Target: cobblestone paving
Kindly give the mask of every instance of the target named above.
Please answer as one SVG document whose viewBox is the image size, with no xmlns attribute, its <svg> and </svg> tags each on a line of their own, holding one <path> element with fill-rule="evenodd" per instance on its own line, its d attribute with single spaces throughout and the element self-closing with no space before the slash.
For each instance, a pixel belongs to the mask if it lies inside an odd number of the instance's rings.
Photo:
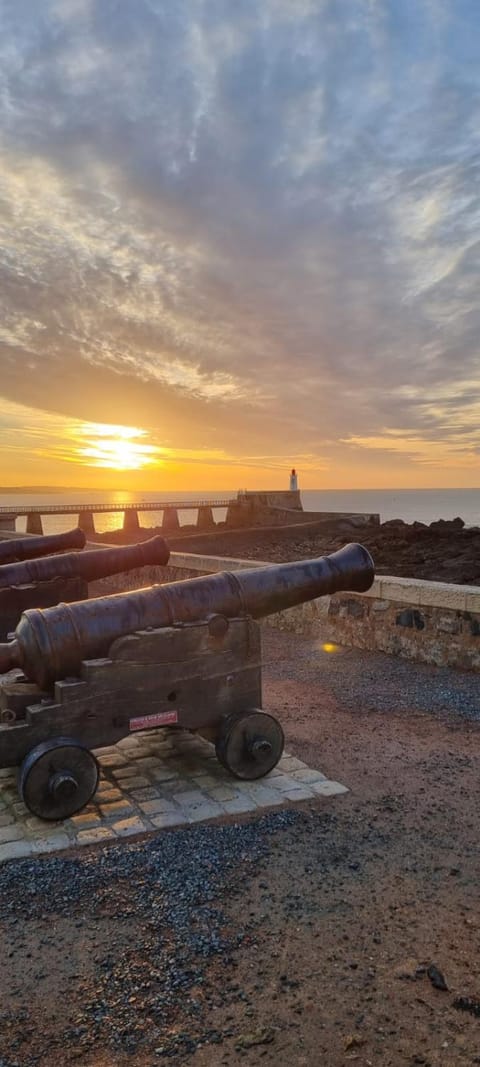
<svg viewBox="0 0 480 1067">
<path fill-rule="evenodd" d="M 228 816 L 232 816 L 321 797 L 327 797 L 346 792 L 346 786 L 329 780 L 320 772 L 309 768 L 299 760 L 285 753 L 275 770 L 261 780 L 246 782 L 233 778 L 218 762 L 213 746 L 198 736 L 169 729 L 124 738 L 116 746 L 97 750 L 96 755 L 101 766 L 101 778 L 94 800 L 78 815 L 63 822 L 46 822 L 31 815 L 16 792 L 16 770 L 0 769 L 0 861 L 85 845 L 100 843 L 166 828 Z"/>
</svg>

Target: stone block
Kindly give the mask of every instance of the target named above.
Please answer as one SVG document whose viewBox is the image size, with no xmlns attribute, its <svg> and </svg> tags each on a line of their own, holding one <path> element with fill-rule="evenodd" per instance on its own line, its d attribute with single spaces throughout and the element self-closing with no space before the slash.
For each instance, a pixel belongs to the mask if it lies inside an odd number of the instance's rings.
<svg viewBox="0 0 480 1067">
<path fill-rule="evenodd" d="M 113 801 L 118 801 L 122 799 L 122 793 L 120 789 L 114 788 L 109 789 L 97 790 L 97 799 L 100 804 L 109 803 Z"/>
<path fill-rule="evenodd" d="M 25 838 L 25 830 L 23 825 L 17 821 L 12 824 L 0 828 L 0 845 L 21 840 Z"/>
<path fill-rule="evenodd" d="M 117 747 L 114 745 L 112 746 L 106 746 L 96 749 L 95 752 L 96 757 L 100 760 L 101 758 L 109 756 L 114 756 L 118 755 Z"/>
<path fill-rule="evenodd" d="M 218 802 L 222 803 L 225 801 L 233 800 L 240 795 L 235 788 L 230 788 L 226 785 L 217 785 L 207 790 L 207 794 L 209 798 Z"/>
<path fill-rule="evenodd" d="M 185 806 L 193 806 L 205 802 L 206 796 L 201 790 L 197 789 L 193 790 L 189 790 L 178 792 L 175 796 L 176 803 Z"/>
<path fill-rule="evenodd" d="M 33 852 L 38 855 L 44 854 L 67 849 L 72 845 L 72 841 L 68 834 L 63 830 L 54 833 L 44 837 L 37 837 L 33 843 Z"/>
<path fill-rule="evenodd" d="M 121 784 L 122 790 L 134 796 L 141 791 L 148 789 L 152 795 L 156 792 L 155 788 L 152 784 L 150 780 L 143 776 L 138 776 L 137 776 L 121 780 Z"/>
<path fill-rule="evenodd" d="M 366 611 L 366 606 L 362 603 L 360 599 L 355 599 L 351 598 L 345 602 L 343 606 L 344 606 L 347 615 L 354 618 L 364 618 Z"/>
<path fill-rule="evenodd" d="M 222 807 L 227 814 L 234 815 L 241 814 L 253 811 L 257 809 L 257 806 L 253 798 L 247 794 L 244 794 L 232 800 L 223 802 Z"/>
<path fill-rule="evenodd" d="M 137 815 L 129 818 L 118 821 L 113 824 L 113 829 L 118 836 L 128 836 L 144 832 L 147 828 L 145 823 Z"/>
<path fill-rule="evenodd" d="M 81 814 L 74 816 L 70 819 L 70 822 L 73 826 L 75 830 L 83 829 L 98 826 L 100 823 L 100 816 L 95 812 L 82 812 Z"/>
<path fill-rule="evenodd" d="M 157 782 L 163 782 L 172 780 L 178 777 L 178 771 L 174 768 L 170 768 L 160 765 L 155 768 L 150 772 L 153 779 Z"/>
<path fill-rule="evenodd" d="M 282 773 L 290 773 L 294 771 L 304 770 L 308 768 L 305 763 L 294 757 L 284 754 L 279 762 L 277 766 L 278 770 Z"/>
<path fill-rule="evenodd" d="M 101 827 L 78 831 L 76 837 L 76 841 L 78 845 L 94 844 L 109 841 L 115 838 L 115 833 L 113 827 L 109 827 L 99 826 Z"/>
<path fill-rule="evenodd" d="M 322 773 L 313 769 L 305 768 L 306 769 L 291 772 L 291 777 L 302 784 L 310 784 L 316 782 L 325 781 L 328 779 Z"/>
<path fill-rule="evenodd" d="M 0 768 L 0 782 L 4 783 L 8 781 L 13 783 L 15 782 L 16 772 L 10 768 Z"/>
<path fill-rule="evenodd" d="M 176 778 L 162 783 L 158 783 L 158 787 L 155 791 L 155 795 L 174 796 L 176 798 L 179 793 L 183 792 L 188 788 L 189 780 L 185 778 Z"/>
<path fill-rule="evenodd" d="M 173 802 L 167 799 L 157 797 L 156 799 L 141 801 L 139 802 L 139 806 L 144 813 L 148 815 L 155 814 L 161 814 L 169 812 L 174 813 L 178 812 L 178 806 Z"/>
<path fill-rule="evenodd" d="M 312 783 L 310 789 L 318 796 L 330 796 L 339 795 L 348 792 L 348 788 L 345 786 L 335 781 L 329 780 L 325 780 L 324 782 Z"/>
<path fill-rule="evenodd" d="M 396 614 L 395 622 L 397 626 L 405 627 L 410 629 L 423 630 L 425 627 L 425 619 L 420 611 L 413 609 L 406 609 Z"/>
<path fill-rule="evenodd" d="M 190 821 L 184 811 L 178 810 L 178 813 L 166 813 L 154 815 L 151 817 L 150 821 L 155 828 L 160 829 L 164 829 L 181 825 L 185 825 Z"/>
<path fill-rule="evenodd" d="M 289 775 L 280 775 L 270 780 L 269 783 L 273 789 L 277 790 L 283 793 L 287 790 L 298 787 L 299 782 Z"/>
<path fill-rule="evenodd" d="M 50 832 L 54 833 L 56 829 L 63 827 L 63 822 L 61 821 L 48 822 L 35 816 L 31 815 L 25 820 L 25 825 L 28 830 L 34 832 L 41 831 L 45 837 Z"/>
<path fill-rule="evenodd" d="M 398 603 L 405 602 L 416 606 L 420 604 L 420 591 L 419 582 L 413 579 L 390 577 L 380 578 L 380 599 L 384 599 Z"/>
<path fill-rule="evenodd" d="M 152 756 L 144 756 L 140 754 L 132 753 L 130 758 L 134 759 L 137 767 L 140 770 L 140 774 L 143 770 L 148 770 L 159 767 L 159 761 L 158 757 Z"/>
<path fill-rule="evenodd" d="M 374 600 L 371 604 L 370 611 L 377 613 L 382 613 L 388 611 L 391 605 L 389 601 L 385 600 Z"/>
<path fill-rule="evenodd" d="M 211 819 L 216 818 L 224 814 L 223 807 L 217 803 L 204 798 L 203 802 L 194 804 L 181 805 L 181 809 L 185 812 L 189 822 L 194 822 L 207 821 Z"/>
<path fill-rule="evenodd" d="M 204 790 L 210 790 L 214 788 L 221 788 L 223 784 L 219 779 L 219 777 L 208 774 L 204 772 L 198 773 L 190 772 L 189 778 L 195 783 L 195 786 Z"/>
<path fill-rule="evenodd" d="M 242 791 L 252 797 L 258 807 L 263 807 L 274 806 L 283 803 L 283 792 L 273 787 L 270 787 L 259 782 L 242 783 L 243 787 Z"/>
<path fill-rule="evenodd" d="M 115 747 L 128 754 L 139 746 L 139 741 L 138 737 L 127 736 L 119 741 Z"/>
<path fill-rule="evenodd" d="M 122 782 L 130 778 L 134 777 L 138 775 L 138 768 L 136 763 L 130 763 L 118 769 L 112 770 L 112 776 L 114 780 L 118 782 Z"/>
<path fill-rule="evenodd" d="M 34 854 L 34 843 L 30 840 L 24 839 L 22 840 L 12 841 L 4 844 L 0 844 L 0 862 L 4 862 L 10 860 L 25 857 Z"/>
<path fill-rule="evenodd" d="M 8 813 L 3 814 L 3 812 L 0 816 L 0 828 L 8 826 L 14 823 L 14 816 Z"/>
<path fill-rule="evenodd" d="M 118 768 L 127 764 L 127 759 L 120 753 L 115 753 L 115 754 L 97 757 L 99 763 L 102 768 L 106 768 L 113 769 Z"/>
<path fill-rule="evenodd" d="M 424 582 L 418 584 L 420 596 L 419 603 L 422 606 L 435 607 L 449 609 L 455 611 L 466 611 L 467 590 L 465 586 L 439 582 Z M 479 611 L 480 609 L 480 590 L 478 595 Z"/>
<path fill-rule="evenodd" d="M 148 787 L 144 787 L 137 789 L 130 789 L 126 790 L 129 798 L 134 800 L 137 803 L 144 801 L 156 799 L 160 796 L 160 792 L 158 788 L 150 784 Z"/>
<path fill-rule="evenodd" d="M 281 798 L 281 802 L 288 800 L 292 802 L 298 802 L 313 798 L 314 794 L 312 791 L 314 785 L 308 787 L 297 782 L 297 787 L 287 789 L 277 795 Z"/>
<path fill-rule="evenodd" d="M 121 800 L 106 804 L 100 804 L 100 809 L 102 816 L 108 818 L 122 812 L 133 811 L 132 806 L 128 798 L 125 798 Z"/>
<path fill-rule="evenodd" d="M 465 610 L 471 612 L 480 616 L 480 588 L 475 590 L 471 588 L 466 591 L 466 599 Z"/>
<path fill-rule="evenodd" d="M 458 635 L 461 631 L 461 620 L 453 615 L 439 617 L 436 621 L 436 627 L 437 632 Z"/>
</svg>

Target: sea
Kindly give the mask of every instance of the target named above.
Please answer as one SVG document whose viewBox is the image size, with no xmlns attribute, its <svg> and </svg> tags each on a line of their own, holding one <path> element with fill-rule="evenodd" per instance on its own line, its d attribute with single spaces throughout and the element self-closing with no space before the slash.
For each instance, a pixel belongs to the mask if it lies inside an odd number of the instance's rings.
<svg viewBox="0 0 480 1067">
<path fill-rule="evenodd" d="M 381 521 L 398 518 L 407 522 L 420 521 L 426 523 L 440 519 L 462 518 L 467 526 L 480 525 L 480 489 L 313 490 L 300 491 L 304 511 L 374 512 L 380 514 Z M 165 502 L 174 498 L 176 502 L 225 500 L 236 497 L 236 492 L 181 492 L 176 494 L 161 492 L 136 493 L 132 492 L 85 490 L 61 491 L 52 492 L 0 493 L 0 507 L 12 508 L 38 505 L 89 504 L 93 506 L 108 503 L 138 503 L 140 524 L 146 527 L 160 525 L 163 513 L 151 511 L 142 513 L 141 506 L 142 500 Z M 44 533 L 60 532 L 73 528 L 78 520 L 75 514 L 41 516 Z M 118 513 L 96 513 L 94 519 L 97 532 L 107 532 L 120 526 L 124 518 Z M 185 525 L 196 521 L 196 513 L 187 509 L 179 509 L 180 524 Z M 25 532 L 26 518 L 18 517 L 15 528 L 20 532 Z M 218 509 L 215 513 L 216 522 L 225 519 L 226 509 Z"/>
</svg>

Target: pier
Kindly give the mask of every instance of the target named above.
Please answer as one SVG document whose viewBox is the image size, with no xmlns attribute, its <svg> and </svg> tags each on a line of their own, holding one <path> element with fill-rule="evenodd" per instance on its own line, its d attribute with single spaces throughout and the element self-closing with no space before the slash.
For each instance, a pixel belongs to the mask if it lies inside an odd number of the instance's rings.
<svg viewBox="0 0 480 1067">
<path fill-rule="evenodd" d="M 27 505 L 22 507 L 9 508 L 4 506 L 0 507 L 0 530 L 9 531 L 15 530 L 17 517 L 26 517 L 26 532 L 32 534 L 43 534 L 42 516 L 76 514 L 78 525 L 87 536 L 95 533 L 94 515 L 102 513 L 123 513 L 123 529 L 130 534 L 139 530 L 139 512 L 162 512 L 162 529 L 170 533 L 180 528 L 178 512 L 186 510 L 197 511 L 197 528 L 203 532 L 215 527 L 214 509 L 228 509 L 237 503 L 236 499 L 219 499 L 211 501 L 204 500 L 194 501 L 145 501 L 90 504 Z"/>
<path fill-rule="evenodd" d="M 104 513 L 123 513 L 123 531 L 134 536 L 140 530 L 139 513 L 153 512 L 162 513 L 161 529 L 166 534 L 174 535 L 181 529 L 179 511 L 197 511 L 196 527 L 199 532 L 213 531 L 216 527 L 214 512 L 219 509 L 226 510 L 226 525 L 229 529 L 252 526 L 300 524 L 316 521 L 337 521 L 343 519 L 354 519 L 359 523 L 368 522 L 379 523 L 379 515 L 348 512 L 304 512 L 299 489 L 293 489 L 286 491 L 239 491 L 236 497 L 210 500 L 119 501 L 111 503 L 91 503 L 8 506 L 0 506 L 0 531 L 15 531 L 17 518 L 26 516 L 26 533 L 39 535 L 43 533 L 42 516 L 75 514 L 77 522 L 88 538 L 96 533 L 94 515 Z"/>
</svg>

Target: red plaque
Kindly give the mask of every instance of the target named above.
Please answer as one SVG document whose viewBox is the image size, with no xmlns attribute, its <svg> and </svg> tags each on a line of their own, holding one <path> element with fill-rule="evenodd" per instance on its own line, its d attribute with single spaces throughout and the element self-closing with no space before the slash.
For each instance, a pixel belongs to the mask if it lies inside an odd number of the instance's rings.
<svg viewBox="0 0 480 1067">
<path fill-rule="evenodd" d="M 174 724 L 178 723 L 178 713 L 175 709 L 170 711 L 162 712 L 149 715 L 140 716 L 129 720 L 129 726 L 130 732 L 152 728 L 159 726 Z"/>
</svg>

